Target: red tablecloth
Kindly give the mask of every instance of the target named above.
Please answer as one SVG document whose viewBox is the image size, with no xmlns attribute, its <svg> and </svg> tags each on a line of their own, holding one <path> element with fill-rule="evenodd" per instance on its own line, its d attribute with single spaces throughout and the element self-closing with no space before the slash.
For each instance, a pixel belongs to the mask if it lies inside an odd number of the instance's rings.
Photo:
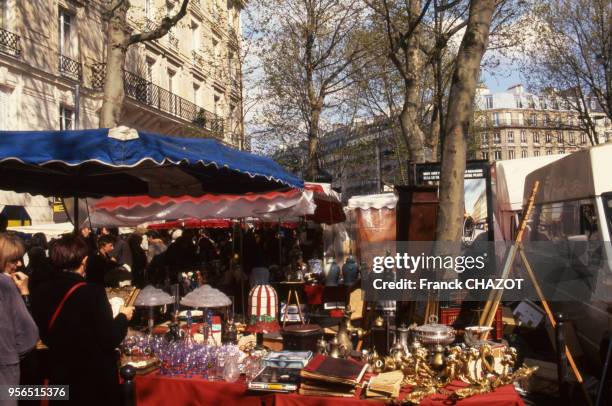
<svg viewBox="0 0 612 406">
<path fill-rule="evenodd" d="M 242 383 L 231 383 L 220 381 L 213 382 L 197 378 L 181 378 L 161 376 L 156 373 L 145 375 L 135 378 L 137 406 L 166 406 L 170 405 L 179 406 L 261 406 L 261 400 L 259 396 L 250 396 L 246 394 L 246 386 Z"/>
<path fill-rule="evenodd" d="M 248 406 L 323 406 L 383 406 L 384 402 L 361 399 L 330 397 L 307 396 L 295 394 L 272 394 L 259 396 L 247 394 L 245 383 L 212 382 L 197 378 L 181 378 L 161 376 L 155 373 L 136 377 L 137 406 L 164 406 L 169 404 L 180 406 L 220 405 L 225 406 L 243 405 Z M 489 394 L 473 396 L 455 403 L 459 406 L 524 406 L 524 403 L 512 385 L 506 385 Z M 425 399 L 421 402 L 421 406 L 446 406 L 451 404 L 445 395 L 439 394 Z M 458 381 L 445 389 L 453 390 L 467 385 Z"/>
</svg>

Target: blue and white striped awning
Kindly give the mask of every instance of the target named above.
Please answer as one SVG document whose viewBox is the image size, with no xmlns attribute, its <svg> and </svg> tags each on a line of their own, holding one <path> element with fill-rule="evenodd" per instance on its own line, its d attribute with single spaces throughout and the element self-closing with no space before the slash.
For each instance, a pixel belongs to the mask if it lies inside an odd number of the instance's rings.
<svg viewBox="0 0 612 406">
<path fill-rule="evenodd" d="M 118 128 L 62 131 L 0 131 L 0 189 L 62 197 L 72 196 L 85 197 L 144 195 L 156 196 L 201 195 L 205 193 L 237 193 L 262 192 L 287 188 L 303 188 L 303 182 L 270 159 L 230 148 L 213 139 L 174 137 L 141 132 L 123 127 Z"/>
</svg>

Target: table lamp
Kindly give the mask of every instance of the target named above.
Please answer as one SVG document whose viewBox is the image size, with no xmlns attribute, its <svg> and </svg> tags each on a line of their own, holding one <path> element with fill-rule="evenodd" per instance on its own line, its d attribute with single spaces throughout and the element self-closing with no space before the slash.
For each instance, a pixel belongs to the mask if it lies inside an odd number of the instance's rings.
<svg viewBox="0 0 612 406">
<path fill-rule="evenodd" d="M 263 348 L 263 334 L 280 331 L 280 327 L 277 321 L 278 307 L 278 295 L 274 288 L 270 285 L 264 284 L 253 286 L 249 294 L 248 303 L 248 309 L 249 313 L 248 324 L 245 331 L 252 333 L 256 333 L 257 337 L 257 348 Z"/>
</svg>

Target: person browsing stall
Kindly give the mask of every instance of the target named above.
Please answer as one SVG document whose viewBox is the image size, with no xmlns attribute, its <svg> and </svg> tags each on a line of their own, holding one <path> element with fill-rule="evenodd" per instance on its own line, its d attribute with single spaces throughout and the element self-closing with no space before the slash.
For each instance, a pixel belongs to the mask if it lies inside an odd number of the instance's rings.
<svg viewBox="0 0 612 406">
<path fill-rule="evenodd" d="M 24 251 L 24 245 L 18 237 L 4 234 L 0 234 L 0 278 L 0 385 L 17 386 L 20 382 L 20 357 L 33 348 L 38 340 L 38 330 L 26 306 L 25 302 L 29 294 L 28 285 L 28 279 L 26 275 L 18 271 Z M 1 406 L 17 405 L 17 401 L 0 401 Z"/>
<path fill-rule="evenodd" d="M 69 385 L 70 400 L 58 403 L 62 405 L 121 405 L 116 349 L 126 336 L 128 323 L 133 313 L 133 307 L 122 307 L 118 315 L 114 318 L 105 290 L 102 285 L 95 283 L 86 283 L 88 246 L 83 239 L 74 235 L 67 235 L 54 242 L 50 250 L 51 261 L 56 270 L 55 277 L 42 284 L 32 291 L 32 312 L 39 327 L 42 341 L 49 347 L 49 385 Z"/>
</svg>

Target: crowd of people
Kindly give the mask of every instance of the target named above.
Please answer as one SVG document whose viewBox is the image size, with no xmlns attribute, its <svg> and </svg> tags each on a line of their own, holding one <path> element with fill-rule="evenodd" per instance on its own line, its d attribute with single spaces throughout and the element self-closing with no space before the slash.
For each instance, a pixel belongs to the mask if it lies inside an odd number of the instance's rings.
<svg viewBox="0 0 612 406">
<path fill-rule="evenodd" d="M 140 287 L 150 283 L 161 287 L 180 282 L 184 274 L 196 272 L 204 283 L 208 283 L 235 297 L 239 309 L 240 289 L 247 289 L 260 278 L 285 280 L 287 274 L 310 257 L 319 255 L 321 243 L 298 230 L 261 229 L 250 228 L 243 233 L 225 229 L 157 231 L 120 235 L 116 229 L 102 228 L 95 233 L 86 227 L 75 233 L 62 236 L 49 242 L 43 234 L 35 234 L 25 243 L 17 236 L 0 229 L 0 381 L 0 385 L 40 384 L 47 378 L 50 385 L 70 385 L 70 400 L 61 404 L 120 405 L 116 349 L 125 337 L 134 309 L 124 306 L 114 318 L 105 289 L 130 284 Z M 45 363 L 35 357 L 37 343 L 47 348 Z M 0 400 L 0 404 L 13 405 L 17 403 Z"/>
</svg>

